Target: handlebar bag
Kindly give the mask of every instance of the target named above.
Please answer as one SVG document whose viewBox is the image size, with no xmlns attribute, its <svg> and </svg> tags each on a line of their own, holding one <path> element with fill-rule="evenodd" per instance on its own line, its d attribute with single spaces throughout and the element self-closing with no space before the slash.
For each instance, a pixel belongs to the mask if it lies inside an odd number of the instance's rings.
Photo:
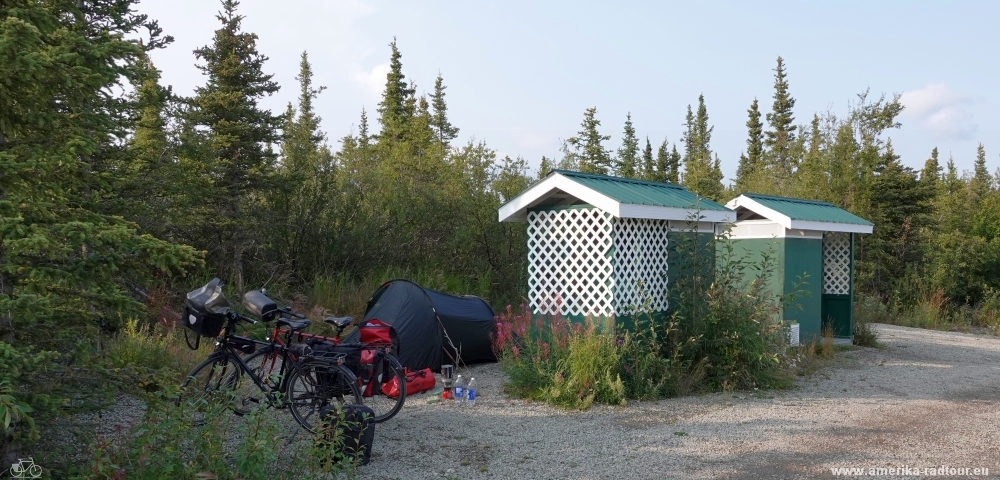
<svg viewBox="0 0 1000 480">
<path fill-rule="evenodd" d="M 253 290 L 244 294 L 244 306 L 254 315 L 266 322 L 273 320 L 278 314 L 278 308 L 276 303 L 258 290 Z"/>
<path fill-rule="evenodd" d="M 204 286 L 187 294 L 184 314 L 181 320 L 185 327 L 191 330 L 200 336 L 216 338 L 221 332 L 226 322 L 226 315 L 229 311 L 229 303 L 222 291 L 222 282 L 216 278 Z"/>
<path fill-rule="evenodd" d="M 185 307 L 183 316 L 181 320 L 184 326 L 200 336 L 213 338 L 220 335 L 226 321 L 226 316 L 223 314 L 200 312 L 187 305 Z"/>
</svg>

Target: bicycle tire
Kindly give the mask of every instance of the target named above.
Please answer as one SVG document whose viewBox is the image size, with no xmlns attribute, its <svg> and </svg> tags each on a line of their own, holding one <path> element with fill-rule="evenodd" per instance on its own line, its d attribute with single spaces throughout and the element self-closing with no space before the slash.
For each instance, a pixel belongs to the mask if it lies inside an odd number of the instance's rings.
<svg viewBox="0 0 1000 480">
<path fill-rule="evenodd" d="M 375 365 L 379 368 L 372 368 L 368 373 L 368 378 L 363 378 L 360 386 L 366 405 L 374 411 L 373 423 L 379 423 L 384 422 L 392 418 L 402 409 L 406 396 L 406 380 L 403 368 L 396 358 L 387 352 L 380 352 L 375 355 Z M 395 378 L 400 392 L 394 399 L 383 392 L 383 386 Z"/>
<path fill-rule="evenodd" d="M 328 361 L 307 361 L 297 365 L 290 375 L 287 387 L 287 401 L 291 412 L 296 421 L 306 430 L 315 433 L 321 422 L 321 410 L 325 407 L 341 407 L 348 404 L 363 404 L 361 392 L 353 373 L 345 367 Z"/>
<path fill-rule="evenodd" d="M 211 355 L 195 367 L 188 373 L 180 386 L 180 392 L 176 400 L 176 405 L 193 409 L 192 422 L 195 426 L 203 424 L 205 419 L 205 409 L 218 401 L 226 401 L 230 400 L 228 393 L 232 391 L 238 383 L 240 369 L 234 360 L 225 355 Z"/>
<path fill-rule="evenodd" d="M 281 375 L 287 374 L 284 370 L 284 359 L 279 350 L 270 346 L 266 346 L 257 350 L 253 353 L 245 357 L 244 361 L 252 372 L 260 379 L 265 387 L 269 391 L 277 391 L 281 385 Z"/>
</svg>

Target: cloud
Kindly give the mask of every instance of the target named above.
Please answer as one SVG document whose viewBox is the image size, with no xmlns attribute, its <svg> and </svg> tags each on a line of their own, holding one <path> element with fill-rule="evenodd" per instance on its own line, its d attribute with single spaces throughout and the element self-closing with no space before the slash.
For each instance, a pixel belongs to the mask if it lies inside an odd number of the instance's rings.
<svg viewBox="0 0 1000 480">
<path fill-rule="evenodd" d="M 377 98 L 381 95 L 386 83 L 386 79 L 390 69 L 389 62 L 377 65 L 369 71 L 361 70 L 355 73 L 354 77 L 355 81 L 361 84 L 369 93 Z"/>
<path fill-rule="evenodd" d="M 971 137 L 977 129 L 977 125 L 973 123 L 973 115 L 965 108 L 973 102 L 972 97 L 956 92 L 942 83 L 928 85 L 922 88 L 903 92 L 900 101 L 906 107 L 901 116 L 914 120 L 938 139 L 966 139 Z"/>
</svg>

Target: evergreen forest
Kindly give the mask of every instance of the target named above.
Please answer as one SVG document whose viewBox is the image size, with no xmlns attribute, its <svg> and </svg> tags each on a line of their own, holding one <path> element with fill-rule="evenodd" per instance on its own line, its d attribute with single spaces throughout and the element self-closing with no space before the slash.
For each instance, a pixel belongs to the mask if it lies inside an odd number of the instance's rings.
<svg viewBox="0 0 1000 480">
<path fill-rule="evenodd" d="M 132 325 L 155 330 L 176 320 L 185 293 L 218 275 L 233 295 L 265 286 L 283 301 L 314 312 L 357 315 L 378 283 L 398 277 L 412 278 L 428 287 L 485 297 L 496 310 L 523 303 L 527 289 L 525 224 L 497 222 L 497 208 L 555 168 L 680 184 L 722 204 L 744 191 L 828 201 L 875 223 L 874 233 L 858 239 L 858 298 L 884 322 L 921 317 L 925 326 L 963 324 L 978 328 L 1000 328 L 1000 178 L 996 153 L 980 143 L 972 172 L 958 170 L 954 160 L 931 150 L 919 171 L 895 154 L 891 138 L 904 108 L 898 96 L 860 91 L 846 114 L 795 111 L 793 71 L 783 58 L 756 68 L 773 70 L 774 89 L 747 100 L 746 144 L 735 180 L 726 182 L 713 146 L 708 97 L 692 98 L 686 111 L 663 112 L 683 124 L 683 131 L 640 133 L 630 116 L 602 123 L 597 106 L 583 110 L 578 132 L 564 141 L 560 158 L 543 157 L 537 170 L 524 158 L 501 157 L 483 141 L 458 142 L 459 134 L 475 127 L 451 123 L 446 72 L 427 79 L 406 77 L 403 42 L 386 38 L 390 67 L 379 104 L 357 113 L 357 126 L 346 137 L 331 136 L 350 126 L 324 124 L 313 105 L 321 95 L 331 95 L 313 75 L 311 53 L 302 51 L 295 85 L 277 85 L 268 58 L 257 49 L 258 36 L 244 28 L 237 0 L 222 0 L 212 41 L 190 55 L 204 76 L 191 97 L 174 94 L 148 55 L 173 41 L 154 19 L 136 12 L 136 0 L 6 0 L 0 3 L 0 404 L 15 412 L 2 431 L 30 412 L 59 410 L 63 398 L 38 377 L 98 365 L 107 340 Z M 281 111 L 268 111 L 260 102 L 280 89 L 296 91 L 297 99 Z M 611 145 L 611 131 L 622 132 L 620 145 Z M 418 82 L 432 93 L 418 96 Z"/>
</svg>

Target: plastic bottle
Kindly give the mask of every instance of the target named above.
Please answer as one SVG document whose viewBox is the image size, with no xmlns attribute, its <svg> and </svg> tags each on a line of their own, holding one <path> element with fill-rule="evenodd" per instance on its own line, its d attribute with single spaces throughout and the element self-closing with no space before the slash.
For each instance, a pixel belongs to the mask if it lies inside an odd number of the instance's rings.
<svg viewBox="0 0 1000 480">
<path fill-rule="evenodd" d="M 464 404 L 466 398 L 465 391 L 465 386 L 464 381 L 462 375 L 458 375 L 455 381 L 454 388 L 454 397 L 456 404 L 460 405 Z"/>
<path fill-rule="evenodd" d="M 477 387 L 475 378 L 473 376 L 470 380 L 468 385 L 466 389 L 466 404 L 471 407 L 475 405 L 477 393 Z"/>
</svg>

